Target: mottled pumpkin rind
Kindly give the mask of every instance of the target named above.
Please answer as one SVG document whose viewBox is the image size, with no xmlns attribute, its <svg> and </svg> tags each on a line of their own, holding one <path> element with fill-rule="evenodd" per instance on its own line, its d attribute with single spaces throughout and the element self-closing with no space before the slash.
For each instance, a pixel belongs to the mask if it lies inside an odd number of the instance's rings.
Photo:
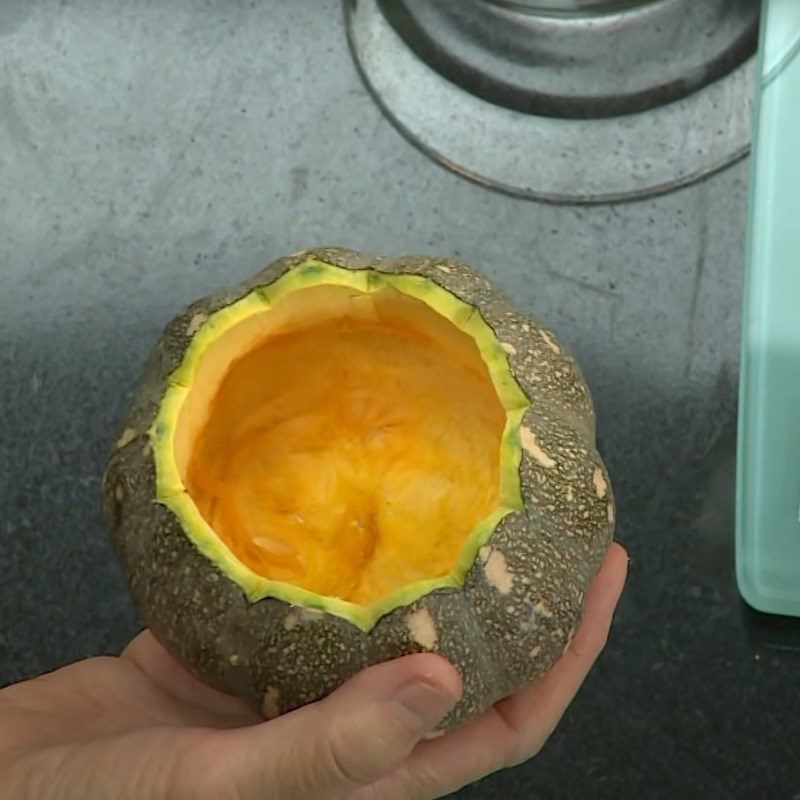
<svg viewBox="0 0 800 800">
<path fill-rule="evenodd" d="M 145 623 L 173 652 L 212 685 L 246 698 L 268 718 L 321 698 L 364 667 L 405 654 L 427 650 L 444 655 L 460 670 L 464 684 L 463 698 L 440 727 L 451 729 L 545 672 L 555 663 L 579 625 L 588 588 L 613 537 L 614 503 L 609 479 L 594 443 L 594 413 L 589 393 L 575 360 L 551 330 L 525 316 L 485 279 L 456 260 L 426 257 L 381 258 L 335 248 L 320 248 L 280 259 L 238 287 L 213 294 L 191 305 L 167 325 L 147 364 L 139 392 L 122 425 L 103 482 L 104 510 L 110 534 Z M 437 590 L 384 616 L 366 633 L 339 617 L 304 610 L 272 598 L 249 604 L 240 588 L 194 548 L 174 514 L 155 501 L 155 467 L 148 433 L 171 375 L 203 320 L 256 288 L 270 283 L 309 257 L 344 268 L 423 275 L 479 309 L 506 350 L 512 372 L 531 403 L 522 422 L 523 446 L 519 477 L 526 510 L 511 513 L 500 523 L 472 567 L 462 588 Z"/>
</svg>

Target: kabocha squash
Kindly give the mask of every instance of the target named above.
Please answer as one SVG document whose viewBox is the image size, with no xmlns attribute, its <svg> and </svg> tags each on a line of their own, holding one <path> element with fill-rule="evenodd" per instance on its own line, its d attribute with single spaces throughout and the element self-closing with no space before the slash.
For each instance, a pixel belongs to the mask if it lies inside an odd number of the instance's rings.
<svg viewBox="0 0 800 800">
<path fill-rule="evenodd" d="M 464 697 L 442 726 L 450 729 L 548 670 L 563 651 L 580 620 L 587 590 L 613 537 L 614 507 L 609 480 L 595 448 L 593 407 L 577 364 L 552 332 L 526 317 L 486 280 L 453 259 L 413 257 L 387 259 L 327 247 L 281 259 L 241 286 L 198 301 L 168 325 L 148 364 L 145 377 L 115 445 L 104 479 L 104 510 L 112 538 L 144 621 L 173 652 L 213 685 L 249 699 L 269 718 L 320 698 L 368 665 L 420 650 L 436 651 L 452 661 L 464 678 Z"/>
</svg>

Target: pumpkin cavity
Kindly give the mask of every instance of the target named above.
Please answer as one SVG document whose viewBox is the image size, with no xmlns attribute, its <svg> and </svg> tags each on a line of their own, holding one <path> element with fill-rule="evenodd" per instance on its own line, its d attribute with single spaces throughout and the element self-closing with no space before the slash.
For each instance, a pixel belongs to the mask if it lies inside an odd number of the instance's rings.
<svg viewBox="0 0 800 800">
<path fill-rule="evenodd" d="M 263 297 L 260 309 L 250 304 L 247 315 L 217 322 L 213 314 L 197 326 L 195 340 L 172 383 L 181 396 L 178 410 L 158 431 L 162 448 L 170 442 L 180 491 L 192 502 L 180 508 L 194 510 L 237 562 L 257 577 L 367 608 L 410 585 L 451 578 L 463 566 L 465 545 L 477 529 L 487 539 L 508 496 L 518 496 L 518 473 L 514 450 L 508 410 L 495 386 L 499 358 L 513 384 L 501 343 L 479 341 L 425 300 L 401 290 L 388 276 L 377 276 L 360 287 L 308 280 L 277 296 Z M 413 286 L 457 299 L 426 279 Z M 519 419 L 521 405 L 517 396 L 511 410 Z M 184 528 L 191 534 L 195 521 L 183 518 Z M 494 354 L 494 376 L 484 356 Z M 472 559 L 483 541 L 471 542 Z"/>
</svg>

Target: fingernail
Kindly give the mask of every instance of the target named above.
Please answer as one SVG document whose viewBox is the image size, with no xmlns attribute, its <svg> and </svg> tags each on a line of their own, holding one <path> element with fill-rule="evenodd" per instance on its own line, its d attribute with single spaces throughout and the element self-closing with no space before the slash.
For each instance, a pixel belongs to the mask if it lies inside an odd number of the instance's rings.
<svg viewBox="0 0 800 800">
<path fill-rule="evenodd" d="M 456 699 L 447 691 L 425 681 L 414 681 L 403 685 L 395 692 L 393 699 L 417 719 L 421 730 L 428 730 L 434 727 L 455 705 Z"/>
</svg>

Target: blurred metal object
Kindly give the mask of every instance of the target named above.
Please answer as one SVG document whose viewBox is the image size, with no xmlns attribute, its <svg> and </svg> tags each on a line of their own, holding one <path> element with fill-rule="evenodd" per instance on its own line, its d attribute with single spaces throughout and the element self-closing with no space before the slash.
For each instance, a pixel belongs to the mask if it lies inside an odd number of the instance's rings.
<svg viewBox="0 0 800 800">
<path fill-rule="evenodd" d="M 658 0 L 486 0 L 492 2 L 512 8 L 528 9 L 538 13 L 580 14 L 589 11 L 593 13 L 612 11 L 658 2 Z"/>
<path fill-rule="evenodd" d="M 748 151 L 752 102 L 753 61 L 758 25 L 758 3 L 751 0 L 647 0 L 638 2 L 502 0 L 346 0 L 349 36 L 354 55 L 369 88 L 388 116 L 410 140 L 442 163 L 477 182 L 515 194 L 557 202 L 595 202 L 628 199 L 663 192 L 698 179 L 743 156 Z"/>
<path fill-rule="evenodd" d="M 759 6 L 750 0 L 664 0 L 629 3 L 589 2 L 550 2 L 542 9 L 542 4 L 481 0 L 377 0 L 386 19 L 416 55 L 444 77 L 482 99 L 525 113 L 572 118 L 596 118 L 646 110 L 685 96 L 724 76 L 756 51 Z"/>
</svg>

